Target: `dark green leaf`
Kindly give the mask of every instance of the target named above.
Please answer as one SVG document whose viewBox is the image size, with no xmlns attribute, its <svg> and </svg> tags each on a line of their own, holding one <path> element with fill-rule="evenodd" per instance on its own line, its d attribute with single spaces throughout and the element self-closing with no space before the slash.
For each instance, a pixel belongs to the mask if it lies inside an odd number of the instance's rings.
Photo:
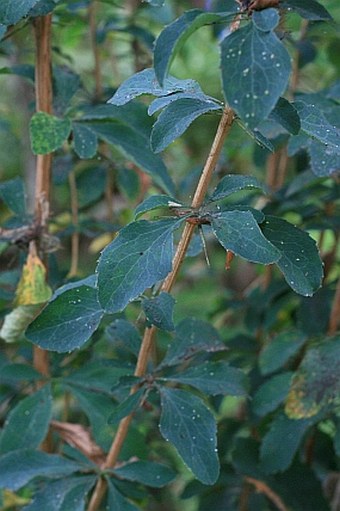
<svg viewBox="0 0 340 511">
<path fill-rule="evenodd" d="M 97 290 L 88 286 L 81 286 L 66 291 L 53 300 L 46 306 L 38 317 L 31 323 L 26 332 L 26 336 L 30 341 L 44 349 L 60 352 L 67 352 L 81 347 L 91 336 L 98 327 L 103 315 L 103 312 L 97 299 Z"/>
<path fill-rule="evenodd" d="M 138 136 L 138 133 L 129 126 L 118 122 L 111 122 L 95 123 L 94 122 L 86 124 L 98 137 L 110 144 L 117 146 L 130 158 L 146 172 L 151 175 L 157 184 L 170 194 L 174 193 L 174 186 L 167 172 L 165 165 L 160 157 L 152 153 L 149 147 L 149 140 L 143 136 Z"/>
<path fill-rule="evenodd" d="M 268 432 L 264 437 L 261 446 L 260 454 L 261 460 L 261 468 L 267 473 L 272 473 L 281 472 L 287 469 L 291 463 L 305 433 L 312 423 L 311 419 L 299 420 L 295 420 L 289 419 L 283 412 L 274 419 Z"/>
<path fill-rule="evenodd" d="M 23 381 L 36 381 L 41 380 L 44 378 L 42 374 L 29 365 L 25 364 L 15 363 L 4 364 L 0 369 L 0 379 L 4 382 L 15 383 Z"/>
<path fill-rule="evenodd" d="M 7 29 L 7 26 L 5 26 L 1 24 L 0 25 L 0 42 L 1 40 L 6 33 Z"/>
<path fill-rule="evenodd" d="M 133 353 L 137 355 L 140 349 L 141 339 L 139 334 L 135 326 L 126 320 L 122 319 L 116 319 L 106 328 L 105 332 L 110 342 L 118 346 L 122 346 L 129 350 Z"/>
<path fill-rule="evenodd" d="M 43 16 L 50 13 L 56 6 L 56 4 L 61 0 L 38 0 L 38 2 L 33 9 L 30 10 L 29 15 L 30 17 Z"/>
<path fill-rule="evenodd" d="M 28 14 L 30 10 L 39 0 L 1 0 L 0 9 L 0 23 L 4 25 L 12 25 L 18 22 L 22 18 Z"/>
<path fill-rule="evenodd" d="M 84 477 L 72 477 L 51 482 L 48 483 L 40 490 L 35 494 L 33 500 L 29 505 L 25 507 L 25 511 L 40 511 L 44 510 L 53 511 L 84 511 L 86 497 L 91 488 L 96 482 L 96 476 L 86 476 Z"/>
<path fill-rule="evenodd" d="M 193 318 L 186 318 L 176 328 L 176 337 L 169 346 L 168 350 L 164 359 L 162 362 L 162 366 L 169 366 L 176 365 L 184 361 L 189 359 L 196 354 L 203 351 L 206 352 L 212 352 L 221 351 L 226 349 L 218 333 L 209 323 Z"/>
<path fill-rule="evenodd" d="M 193 92 L 175 92 L 171 94 L 157 98 L 153 100 L 148 109 L 148 113 L 150 116 L 159 110 L 164 108 L 173 102 L 182 99 L 195 99 L 203 101 L 210 101 L 215 99 L 204 94 L 197 83 L 197 89 Z"/>
<path fill-rule="evenodd" d="M 24 185 L 23 180 L 19 178 L 15 178 L 4 182 L 0 184 L 0 197 L 9 209 L 14 212 L 17 216 L 21 217 L 25 216 L 26 212 L 26 197 Z"/>
<path fill-rule="evenodd" d="M 214 233 L 221 245 L 226 249 L 250 261 L 265 264 L 269 264 L 278 261 L 280 254 L 273 244 L 269 242 L 263 235 L 254 217 L 250 211 L 222 211 L 211 216 L 211 224 Z"/>
<path fill-rule="evenodd" d="M 108 498 L 106 510 L 111 511 L 140 511 L 140 509 L 135 506 L 122 495 L 110 481 L 108 481 Z"/>
<path fill-rule="evenodd" d="M 53 94 L 54 92 L 53 104 L 54 110 L 57 115 L 63 115 L 65 111 L 69 106 L 71 100 L 80 87 L 81 84 L 79 75 L 74 72 L 67 66 L 63 65 L 64 66 L 53 66 Z"/>
<path fill-rule="evenodd" d="M 53 300 L 58 296 L 71 289 L 79 288 L 81 286 L 87 286 L 92 288 L 95 289 L 97 285 L 97 275 L 93 274 L 83 279 L 78 280 L 69 282 L 56 289 L 53 294 L 52 299 Z"/>
<path fill-rule="evenodd" d="M 83 123 L 73 122 L 73 137 L 74 147 L 75 151 L 79 157 L 83 159 L 87 159 L 91 158 L 96 155 L 97 149 L 97 135 L 88 127 Z"/>
<path fill-rule="evenodd" d="M 115 425 L 121 420 L 128 415 L 134 412 L 138 408 L 141 401 L 145 392 L 145 388 L 142 388 L 132 394 L 118 405 L 116 407 L 109 417 L 108 422 L 111 425 Z"/>
<path fill-rule="evenodd" d="M 321 110 L 315 104 L 308 104 L 303 101 L 295 101 L 294 106 L 298 112 L 301 122 L 301 130 L 309 136 L 324 144 L 325 149 L 328 147 L 333 149 L 336 153 L 340 154 L 340 130 L 336 126 L 332 126 L 326 118 Z"/>
<path fill-rule="evenodd" d="M 155 488 L 160 488 L 170 483 L 175 477 L 175 472 L 165 465 L 157 463 L 145 461 L 135 461 L 137 462 L 128 463 L 113 471 L 118 477 L 130 481 L 134 481 Z"/>
<path fill-rule="evenodd" d="M 219 182 L 209 199 L 209 202 L 216 201 L 223 199 L 238 191 L 246 189 L 258 189 L 263 190 L 264 186 L 254 177 L 250 176 L 238 175 L 234 174 L 230 174 L 223 177 Z"/>
<path fill-rule="evenodd" d="M 117 383 L 122 376 L 127 374 L 133 370 L 125 365 L 125 364 L 113 362 L 107 363 L 97 360 L 86 364 L 62 379 L 63 381 L 71 385 L 82 388 L 112 395 L 112 386 Z"/>
<path fill-rule="evenodd" d="M 0 439 L 0 452 L 1 454 L 18 449 L 30 448 L 34 448 L 38 447 L 45 437 L 47 433 L 52 411 L 52 398 L 50 385 L 47 384 L 33 394 L 20 401 L 11 411 L 8 415 L 5 426 L 1 432 Z"/>
<path fill-rule="evenodd" d="M 280 7 L 287 9 L 296 11 L 299 15 L 309 20 L 316 21 L 327 20 L 331 20 L 332 17 L 322 4 L 314 0 L 281 0 Z"/>
<path fill-rule="evenodd" d="M 174 330 L 175 328 L 173 321 L 173 311 L 175 303 L 175 299 L 168 293 L 163 292 L 154 298 L 148 299 L 143 300 L 142 305 L 143 310 L 145 314 L 147 321 L 158 328 L 163 330 L 170 331 Z"/>
<path fill-rule="evenodd" d="M 168 208 L 173 204 L 178 204 L 178 206 L 181 206 L 181 203 L 179 203 L 174 199 L 166 195 L 152 195 L 146 199 L 136 208 L 135 213 L 135 220 L 146 212 L 152 211 L 159 208 Z"/>
<path fill-rule="evenodd" d="M 65 477 L 77 471 L 81 468 L 78 464 L 68 460 L 58 455 L 53 455 L 31 449 L 20 449 L 8 453 L 0 457 L 0 488 L 4 488 L 16 491 L 25 485 L 34 478 L 38 476 L 48 478 Z"/>
<path fill-rule="evenodd" d="M 336 336 L 328 339 L 318 346 L 308 350 L 292 380 L 291 386 L 286 405 L 286 413 L 291 417 L 295 419 L 313 417 L 320 411 L 323 406 L 330 405 L 338 399 L 340 388 L 340 336 Z"/>
<path fill-rule="evenodd" d="M 295 107 L 291 104 L 287 100 L 280 97 L 274 109 L 268 117 L 278 123 L 290 133 L 296 136 L 300 130 L 301 126 L 300 118 Z"/>
<path fill-rule="evenodd" d="M 151 6 L 156 7 L 162 7 L 164 5 L 165 1 L 166 0 L 147 0 L 145 1 L 151 5 Z"/>
<path fill-rule="evenodd" d="M 187 369 L 182 372 L 162 378 L 165 381 L 175 381 L 183 384 L 190 385 L 209 395 L 220 395 L 245 396 L 247 393 L 247 383 L 245 374 L 242 371 L 223 362 L 207 362 L 204 364 L 198 365 Z"/>
<path fill-rule="evenodd" d="M 264 32 L 258 29 L 254 22 L 231 33 L 222 43 L 222 70 L 223 88 L 226 100 L 237 113 L 248 128 L 254 128 L 270 114 L 288 83 L 291 67 L 290 56 L 274 32 Z M 257 25 L 260 19 L 265 20 L 271 18 L 265 10 L 257 14 Z"/>
<path fill-rule="evenodd" d="M 315 241 L 305 232 L 295 227 L 284 220 L 273 216 L 266 216 L 266 220 L 261 227 L 265 236 L 281 253 L 281 257 L 277 263 L 287 282 L 294 291 L 305 296 L 312 296 L 316 290 L 320 287 L 323 275 L 322 263 L 320 257 Z"/>
<path fill-rule="evenodd" d="M 97 389 L 93 391 L 86 390 L 78 386 L 71 385 L 67 387 L 74 397 L 79 406 L 85 413 L 89 420 L 93 437 L 97 444 L 104 450 L 108 450 L 112 442 L 113 430 L 111 426 L 109 426 L 108 421 L 110 414 L 115 405 L 113 399 L 109 396 L 100 393 Z M 116 382 L 113 378 L 112 383 Z"/>
<path fill-rule="evenodd" d="M 190 92 L 195 93 L 201 91 L 199 85 L 193 80 L 180 80 L 170 76 L 166 78 L 162 87 L 157 80 L 154 69 L 149 68 L 137 73 L 122 83 L 114 95 L 109 101 L 109 103 L 119 106 L 124 104 L 141 95 L 148 94 L 160 97 L 166 96 L 178 92 Z"/>
<path fill-rule="evenodd" d="M 172 61 L 175 55 L 180 49 L 191 34 L 202 26 L 222 21 L 232 14 L 236 12 L 236 4 L 234 10 L 229 13 L 224 13 L 224 15 L 217 13 L 210 13 L 197 9 L 185 12 L 184 14 L 165 28 L 156 40 L 154 51 L 154 66 L 156 75 L 159 82 L 162 86 Z"/>
<path fill-rule="evenodd" d="M 162 111 L 154 125 L 151 135 L 151 148 L 156 153 L 163 151 L 168 145 L 183 134 L 194 120 L 200 116 L 206 113 L 217 110 L 221 110 L 221 106 L 212 100 L 205 100 L 185 98 L 173 102 Z"/>
<path fill-rule="evenodd" d="M 281 368 L 297 353 L 307 340 L 306 335 L 299 331 L 287 331 L 279 334 L 268 343 L 265 346 L 260 353 L 259 364 L 262 374 L 266 375 L 272 373 Z"/>
<path fill-rule="evenodd" d="M 320 177 L 330 176 L 333 173 L 338 171 L 340 167 L 340 152 L 336 149 L 332 147 L 325 147 L 325 144 L 314 139 L 309 141 L 308 146 L 308 153 L 310 157 L 311 161 L 311 167 L 314 174 Z"/>
<path fill-rule="evenodd" d="M 148 288 L 152 286 L 158 281 L 164 279 L 171 270 L 172 266 L 173 244 L 173 231 L 179 227 L 182 221 L 177 219 L 166 219 L 153 222 L 143 220 L 131 223 L 120 231 L 118 235 L 102 252 L 97 268 L 98 276 L 99 300 L 106 312 L 117 312 L 124 309 L 128 303 L 135 299 Z"/>
<path fill-rule="evenodd" d="M 265 10 L 265 12 L 261 11 L 257 11 L 253 12 L 252 16 L 252 20 L 257 29 L 264 32 L 270 32 L 276 28 L 280 20 L 279 14 L 277 10 L 273 8 L 269 8 Z"/>
<path fill-rule="evenodd" d="M 68 118 L 62 119 L 43 112 L 37 112 L 32 118 L 30 124 L 30 135 L 33 154 L 47 154 L 52 152 L 61 147 L 70 134 L 71 128 L 71 122 Z"/>
<path fill-rule="evenodd" d="M 251 403 L 252 409 L 255 414 L 261 417 L 264 416 L 273 411 L 284 401 L 288 393 L 291 379 L 293 374 L 292 372 L 284 372 L 273 377 L 268 380 L 258 388 Z"/>
<path fill-rule="evenodd" d="M 161 404 L 162 410 L 160 424 L 160 430 L 163 437 L 174 445 L 182 459 L 198 479 L 205 484 L 214 484 L 218 478 L 219 472 L 219 463 L 216 446 L 217 441 L 216 436 L 216 425 L 214 417 L 201 400 L 192 394 L 184 391 L 162 387 L 161 392 Z"/>
</svg>

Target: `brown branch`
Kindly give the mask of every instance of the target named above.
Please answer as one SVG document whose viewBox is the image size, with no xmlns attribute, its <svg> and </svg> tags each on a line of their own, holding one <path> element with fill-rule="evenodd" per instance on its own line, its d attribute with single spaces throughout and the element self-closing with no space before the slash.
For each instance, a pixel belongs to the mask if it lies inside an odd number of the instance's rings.
<svg viewBox="0 0 340 511">
<path fill-rule="evenodd" d="M 257 492 L 262 493 L 276 506 L 279 511 L 288 511 L 288 509 L 283 502 L 280 496 L 271 489 L 265 482 L 255 479 L 251 477 L 245 477 L 246 481 L 251 484 L 255 486 Z"/>
<path fill-rule="evenodd" d="M 48 113 L 52 113 L 52 86 L 51 63 L 51 14 L 49 15 L 35 18 L 34 23 L 34 30 L 36 49 L 35 83 L 36 105 L 36 110 Z M 47 221 L 49 213 L 50 189 L 51 174 L 52 154 L 37 155 L 36 166 L 35 203 L 35 223 L 40 227 L 42 234 L 46 233 L 47 227 Z M 38 347 L 34 347 L 33 361 L 34 367 L 44 375 L 49 375 L 49 366 L 48 353 Z"/>
<path fill-rule="evenodd" d="M 72 223 L 75 230 L 72 235 L 71 242 L 71 262 L 70 269 L 68 274 L 68 278 L 76 276 L 78 272 L 79 254 L 79 233 L 78 229 L 79 225 L 78 210 L 78 197 L 76 183 L 75 175 L 74 171 L 71 171 L 68 176 L 70 189 L 71 201 L 71 205 Z"/>
<path fill-rule="evenodd" d="M 229 132 L 234 119 L 234 112 L 229 108 L 225 108 L 221 119 L 209 154 L 194 195 L 191 206 L 196 208 L 201 206 L 205 197 L 213 172 L 222 150 L 225 139 Z M 170 291 L 177 277 L 181 265 L 184 258 L 196 225 L 186 223 L 174 257 L 171 272 L 164 281 L 161 287 L 161 291 Z M 131 414 L 120 422 L 116 435 L 109 452 L 103 468 L 111 468 L 115 466 L 120 452 L 128 431 L 133 415 Z M 135 371 L 135 376 L 141 376 L 145 374 L 149 357 L 153 347 L 155 334 L 157 329 L 154 327 L 146 328 L 143 338 Z M 88 511 L 97 511 L 106 490 L 106 484 L 104 479 L 100 479 L 97 484 L 88 507 Z M 133 394 L 137 389 L 132 389 Z"/>
<path fill-rule="evenodd" d="M 340 277 L 338 280 L 334 298 L 333 301 L 330 317 L 329 321 L 328 334 L 330 335 L 334 335 L 337 331 L 338 327 L 340 323 Z"/>
</svg>

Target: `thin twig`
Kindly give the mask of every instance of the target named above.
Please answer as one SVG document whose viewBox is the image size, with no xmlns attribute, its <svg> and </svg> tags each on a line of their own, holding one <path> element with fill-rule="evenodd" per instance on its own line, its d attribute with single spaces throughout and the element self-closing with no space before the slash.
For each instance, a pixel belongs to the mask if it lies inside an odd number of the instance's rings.
<svg viewBox="0 0 340 511">
<path fill-rule="evenodd" d="M 78 198 L 76 182 L 75 175 L 74 171 L 71 171 L 68 177 L 70 189 L 71 209 L 72 221 L 73 227 L 75 230 L 72 235 L 71 240 L 71 262 L 70 269 L 68 274 L 68 278 L 76 276 L 78 272 L 79 254 L 79 239 L 80 241 L 78 226 L 79 228 L 78 202 Z"/>
<path fill-rule="evenodd" d="M 37 17 L 34 21 L 34 29 L 36 48 L 35 82 L 36 100 L 36 110 L 48 113 L 52 113 L 52 87 L 51 64 L 51 15 L 41 17 Z M 36 166 L 35 205 L 35 223 L 43 230 L 47 229 L 47 220 L 49 212 L 50 190 L 52 154 L 37 155 Z M 33 349 L 33 361 L 34 367 L 44 375 L 49 375 L 49 363 L 48 352 L 35 346 Z M 45 266 L 48 266 L 44 260 Z"/>
<path fill-rule="evenodd" d="M 288 509 L 283 502 L 280 496 L 276 493 L 264 482 L 251 477 L 245 477 L 246 481 L 255 486 L 256 490 L 260 493 L 261 493 L 265 494 L 270 501 L 276 506 L 279 511 L 288 511 Z"/>
<path fill-rule="evenodd" d="M 222 150 L 225 139 L 229 132 L 234 119 L 234 112 L 229 108 L 225 108 L 221 119 L 209 154 L 194 195 L 191 206 L 196 208 L 201 206 L 210 183 L 213 172 Z M 170 291 L 177 277 L 182 262 L 184 258 L 196 225 L 186 223 L 173 260 L 172 270 L 163 283 L 161 287 L 161 291 Z M 134 414 L 130 414 L 119 423 L 118 429 L 103 468 L 111 468 L 115 466 L 120 452 L 128 431 L 133 415 Z M 143 338 L 135 371 L 135 376 L 141 376 L 145 374 L 150 354 L 152 350 L 156 331 L 156 327 L 146 328 Z M 97 511 L 106 490 L 106 483 L 104 479 L 100 479 L 97 484 L 88 507 L 88 511 Z M 137 389 L 132 389 L 133 394 Z"/>
<path fill-rule="evenodd" d="M 337 331 L 338 327 L 340 323 L 340 277 L 338 280 L 334 298 L 333 301 L 330 317 L 329 323 L 328 334 L 330 335 L 334 335 Z"/>
</svg>

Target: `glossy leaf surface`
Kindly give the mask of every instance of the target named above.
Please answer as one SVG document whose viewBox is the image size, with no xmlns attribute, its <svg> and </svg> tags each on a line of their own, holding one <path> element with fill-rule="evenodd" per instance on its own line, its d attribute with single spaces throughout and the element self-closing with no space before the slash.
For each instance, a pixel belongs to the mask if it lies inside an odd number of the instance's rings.
<svg viewBox="0 0 340 511">
<path fill-rule="evenodd" d="M 225 38 L 222 44 L 221 62 L 224 94 L 227 101 L 240 117 L 247 127 L 254 128 L 269 115 L 287 86 L 291 68 L 291 64 L 289 54 L 273 31 L 274 26 L 272 16 L 272 8 L 254 14 L 253 22 L 235 31 Z M 263 31 L 263 26 L 270 27 L 269 31 Z"/>
<path fill-rule="evenodd" d="M 199 480 L 205 484 L 213 484 L 216 480 L 219 474 L 219 463 L 216 451 L 216 425 L 214 417 L 201 400 L 192 394 L 183 391 L 163 387 L 161 390 L 161 404 L 162 410 L 160 424 L 160 430 L 163 437 L 174 445 L 185 463 Z"/>
<path fill-rule="evenodd" d="M 81 347 L 91 336 L 96 329 L 97 329 L 103 315 L 102 309 L 97 299 L 97 290 L 88 286 L 81 286 L 66 291 L 48 304 L 41 313 L 31 324 L 26 331 L 26 335 L 29 340 L 42 348 L 53 351 L 62 352 L 70 351 Z"/>
<path fill-rule="evenodd" d="M 177 219 L 166 219 L 153 222 L 143 220 L 131 223 L 120 231 L 118 235 L 102 252 L 97 268 L 98 276 L 99 298 L 102 307 L 108 312 L 117 312 L 123 309 L 128 303 L 136 298 L 148 288 L 167 276 L 172 267 L 173 243 L 173 233 L 180 225 L 181 221 Z"/>
</svg>

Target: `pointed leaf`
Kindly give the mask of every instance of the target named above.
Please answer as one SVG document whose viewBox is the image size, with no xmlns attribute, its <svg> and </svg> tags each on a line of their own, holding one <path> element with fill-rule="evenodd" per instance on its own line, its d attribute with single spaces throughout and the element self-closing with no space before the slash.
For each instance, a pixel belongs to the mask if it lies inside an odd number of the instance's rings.
<svg viewBox="0 0 340 511">
<path fill-rule="evenodd" d="M 275 262 L 280 258 L 280 254 L 273 244 L 267 241 L 258 225 L 258 224 L 251 212 L 247 211 L 224 211 L 212 215 L 211 220 L 212 229 L 220 244 L 226 249 L 250 261 L 265 264 L 269 264 Z"/>
<path fill-rule="evenodd" d="M 0 457 L 0 488 L 4 488 L 16 491 L 25 485 L 34 478 L 38 476 L 48 478 L 65 477 L 77 471 L 81 468 L 78 464 L 68 460 L 58 455 L 53 455 L 31 449 L 19 449 L 8 453 Z"/>
<path fill-rule="evenodd" d="M 209 202 L 217 201 L 223 199 L 236 192 L 241 190 L 248 189 L 259 189 L 263 191 L 264 187 L 255 177 L 242 175 L 230 174 L 223 177 L 219 182 L 209 199 Z"/>
<path fill-rule="evenodd" d="M 306 418 L 315 416 L 323 407 L 337 402 L 340 390 L 340 336 L 336 336 L 328 339 L 318 346 L 308 350 L 293 378 L 285 409 L 287 414 L 294 419 Z"/>
<path fill-rule="evenodd" d="M 183 384 L 190 385 L 209 395 L 221 395 L 244 396 L 247 394 L 246 383 L 246 376 L 242 371 L 223 362 L 208 362 L 189 368 L 182 372 L 162 378 L 163 381 L 175 381 Z"/>
<path fill-rule="evenodd" d="M 130 481 L 134 481 L 155 488 L 160 488 L 170 483 L 175 478 L 176 474 L 172 469 L 164 465 L 163 464 L 145 461 L 135 461 L 137 462 L 128 463 L 113 471 L 118 477 Z"/>
<path fill-rule="evenodd" d="M 313 104 L 308 104 L 303 101 L 297 101 L 293 104 L 299 115 L 301 122 L 301 130 L 314 139 L 324 144 L 325 148 L 328 147 L 333 149 L 338 154 L 340 154 L 340 129 L 335 126 L 332 126 L 318 107 Z"/>
<path fill-rule="evenodd" d="M 45 385 L 38 391 L 20 401 L 11 411 L 8 415 L 5 426 L 1 432 L 0 439 L 0 452 L 1 454 L 18 449 L 30 448 L 34 448 L 38 447 L 45 437 L 47 433 L 52 411 L 52 398 L 50 385 Z"/>
<path fill-rule="evenodd" d="M 164 109 L 159 116 L 153 128 L 150 141 L 152 150 L 156 153 L 163 151 L 167 146 L 182 135 L 196 118 L 210 111 L 221 110 L 221 106 L 212 100 L 205 100 L 185 98 L 173 102 Z"/>
<path fill-rule="evenodd" d="M 227 19 L 232 14 L 238 12 L 235 4 L 235 9 L 228 13 L 210 13 L 197 9 L 188 11 L 165 28 L 156 40 L 154 51 L 154 66 L 156 75 L 159 82 L 162 85 L 170 67 L 172 61 L 175 55 L 184 44 L 188 37 L 199 28 L 203 26 Z"/>
<path fill-rule="evenodd" d="M 86 476 L 84 477 L 71 477 L 47 483 L 44 487 L 35 494 L 31 503 L 25 507 L 25 511 L 40 511 L 44 510 L 55 511 L 67 511 L 72 509 L 72 511 L 84 511 L 86 497 L 91 488 L 96 482 L 96 476 Z M 51 499 L 51 495 L 53 495 L 53 499 Z"/>
<path fill-rule="evenodd" d="M 287 331 L 279 334 L 273 338 L 270 342 L 265 345 L 260 354 L 259 363 L 261 373 L 265 375 L 272 373 L 283 367 L 300 349 L 305 343 L 308 337 L 303 333 L 299 331 Z"/>
<path fill-rule="evenodd" d="M 301 126 L 300 118 L 295 107 L 284 98 L 279 98 L 279 99 L 274 109 L 268 117 L 278 123 L 290 133 L 296 135 L 299 133 Z"/>
<path fill-rule="evenodd" d="M 146 389 L 142 388 L 132 394 L 126 399 L 119 404 L 114 410 L 109 417 L 108 422 L 111 425 L 115 425 L 125 417 L 129 415 L 134 412 L 138 408 Z"/>
<path fill-rule="evenodd" d="M 260 24 L 260 20 L 267 21 L 271 18 L 270 9 L 256 13 L 256 21 L 231 33 L 222 43 L 221 63 L 224 95 L 227 101 L 240 117 L 247 127 L 254 128 L 269 115 L 287 86 L 291 69 L 290 57 L 287 51 L 273 31 L 265 32 L 258 28 Z"/>
<path fill-rule="evenodd" d="M 16 178 L 0 183 L 0 197 L 7 207 L 12 211 L 19 217 L 24 217 L 26 213 L 26 197 L 24 185 L 23 180 L 19 178 Z"/>
<path fill-rule="evenodd" d="M 81 286 L 66 291 L 48 304 L 37 318 L 31 323 L 26 332 L 26 336 L 30 341 L 44 349 L 60 352 L 67 352 L 81 347 L 91 336 L 98 327 L 104 312 L 101 308 L 97 299 L 97 290 L 88 286 Z"/>
<path fill-rule="evenodd" d="M 73 122 L 72 127 L 73 133 L 73 137 L 74 149 L 78 156 L 83 159 L 90 159 L 96 155 L 98 142 L 97 141 L 97 136 L 86 124 L 77 122 Z"/>
<path fill-rule="evenodd" d="M 266 238 L 280 251 L 281 255 L 280 259 L 276 263 L 282 272 L 287 282 L 294 291 L 305 296 L 312 296 L 316 290 L 320 287 L 323 275 L 323 271 L 321 259 L 314 240 L 305 232 L 295 227 L 284 220 L 273 216 L 266 216 L 266 220 L 261 227 Z"/>
<path fill-rule="evenodd" d="M 32 118 L 30 124 L 30 135 L 33 154 L 47 154 L 52 152 L 61 147 L 70 134 L 71 128 L 71 121 L 67 118 L 63 119 L 41 112 L 37 112 Z"/>
<path fill-rule="evenodd" d="M 194 93 L 202 90 L 194 80 L 180 80 L 170 76 L 165 79 L 162 87 L 157 80 L 154 69 L 150 68 L 133 75 L 120 85 L 113 97 L 109 101 L 109 103 L 119 106 L 124 104 L 141 95 L 148 94 L 159 97 L 170 95 L 177 92 L 190 92 Z"/>
<path fill-rule="evenodd" d="M 288 393 L 291 379 L 293 375 L 293 372 L 283 372 L 271 378 L 261 385 L 256 391 L 251 403 L 252 412 L 261 417 L 264 416 L 273 411 L 285 400 Z"/>
<path fill-rule="evenodd" d="M 176 200 L 166 195 L 152 195 L 146 199 L 136 208 L 135 213 L 135 219 L 138 219 L 142 215 L 147 212 L 152 211 L 159 208 L 168 208 L 174 203 L 180 205 Z"/>
<path fill-rule="evenodd" d="M 110 480 L 108 480 L 108 497 L 106 509 L 109 511 L 140 511 L 140 508 L 138 508 L 134 505 L 121 494 Z"/>
<path fill-rule="evenodd" d="M 148 288 L 152 286 L 158 281 L 164 279 L 171 270 L 172 266 L 173 244 L 173 231 L 179 227 L 183 220 L 176 219 L 166 219 L 152 222 L 142 220 L 130 224 L 121 230 L 118 235 L 102 252 L 97 268 L 98 276 L 99 298 L 101 304 L 107 312 L 117 312 L 124 309 L 128 303 L 135 299 Z"/>
<path fill-rule="evenodd" d="M 280 5 L 282 8 L 296 11 L 299 15 L 309 20 L 315 21 L 328 20 L 332 20 L 332 17 L 323 5 L 318 2 L 314 0 L 281 0 Z"/>
<path fill-rule="evenodd" d="M 139 136 L 137 132 L 130 127 L 119 122 L 109 122 L 97 123 L 88 123 L 88 127 L 100 138 L 110 144 L 117 146 L 129 157 L 147 173 L 151 175 L 157 184 L 163 188 L 167 193 L 172 194 L 174 191 L 174 186 L 167 172 L 165 165 L 160 157 L 152 153 L 149 147 L 149 140 L 143 136 Z"/>
<path fill-rule="evenodd" d="M 217 442 L 216 435 L 217 430 L 215 420 L 212 414 L 199 398 L 188 392 L 163 387 L 161 390 L 161 404 L 162 410 L 160 424 L 160 430 L 162 435 L 166 441 L 170 441 L 176 448 L 179 454 L 185 463 L 198 479 L 205 484 L 214 484 L 218 478 L 219 472 L 219 463 L 216 446 Z"/>
<path fill-rule="evenodd" d="M 163 292 L 154 298 L 148 299 L 143 300 L 142 307 L 148 322 L 153 325 L 162 330 L 171 331 L 175 329 L 173 321 L 173 311 L 175 303 L 175 299 L 168 293 Z"/>
<path fill-rule="evenodd" d="M 148 113 L 150 116 L 159 110 L 164 108 L 173 102 L 182 99 L 195 99 L 203 101 L 210 101 L 215 99 L 204 94 L 197 83 L 197 90 L 190 92 L 175 92 L 171 94 L 157 98 L 153 100 L 148 109 Z"/>
<path fill-rule="evenodd" d="M 295 420 L 289 419 L 283 412 L 274 419 L 268 432 L 264 437 L 261 446 L 260 454 L 261 462 L 261 468 L 267 473 L 272 473 L 281 472 L 287 469 L 291 463 L 303 437 L 308 428 L 312 425 L 311 419 L 299 420 Z"/>
<path fill-rule="evenodd" d="M 169 346 L 168 350 L 165 357 L 162 362 L 161 366 L 169 366 L 176 365 L 191 358 L 191 357 L 200 352 L 211 352 L 222 351 L 226 349 L 218 333 L 209 323 L 193 318 L 186 318 L 176 328 L 176 337 Z"/>
<path fill-rule="evenodd" d="M 1 0 L 0 7 L 0 24 L 7 25 L 12 25 L 18 22 L 19 20 L 27 15 L 32 7 L 40 0 Z"/>
<path fill-rule="evenodd" d="M 118 346 L 122 346 L 129 350 L 133 353 L 137 355 L 139 351 L 141 343 L 141 339 L 139 334 L 135 326 L 126 320 L 122 319 L 117 319 L 105 328 L 105 332 L 110 342 L 111 343 Z"/>
<path fill-rule="evenodd" d="M 44 376 L 30 365 L 17 363 L 7 363 L 9 364 L 2 365 L 0 369 L 0 377 L 1 381 L 6 382 L 15 383 L 25 381 L 34 381 L 43 380 Z"/>
</svg>

